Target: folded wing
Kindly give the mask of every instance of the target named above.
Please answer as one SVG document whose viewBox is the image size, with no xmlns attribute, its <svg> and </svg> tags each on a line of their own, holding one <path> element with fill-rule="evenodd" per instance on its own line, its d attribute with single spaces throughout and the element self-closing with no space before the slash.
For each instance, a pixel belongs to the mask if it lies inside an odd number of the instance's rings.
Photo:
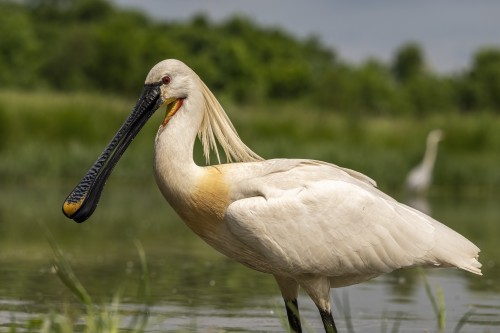
<svg viewBox="0 0 500 333">
<path fill-rule="evenodd" d="M 229 205 L 225 218 L 228 228 L 241 242 L 267 259 L 278 272 L 317 274 L 326 276 L 365 275 L 373 276 L 403 267 L 418 265 L 455 266 L 480 274 L 480 265 L 476 260 L 479 249 L 462 236 L 424 214 L 397 202 L 372 186 L 373 181 L 361 174 L 350 174 L 350 170 L 342 169 L 335 166 L 314 161 L 290 161 L 290 168 L 285 167 L 286 159 L 275 163 L 280 166 L 246 182 L 242 181 L 239 187 L 252 196 L 243 196 Z"/>
</svg>

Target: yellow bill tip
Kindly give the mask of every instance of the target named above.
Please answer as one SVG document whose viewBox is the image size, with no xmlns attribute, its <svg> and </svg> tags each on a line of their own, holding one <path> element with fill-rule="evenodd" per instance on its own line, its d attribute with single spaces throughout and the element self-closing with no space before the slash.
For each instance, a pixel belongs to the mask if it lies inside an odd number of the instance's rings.
<svg viewBox="0 0 500 333">
<path fill-rule="evenodd" d="M 67 217 L 71 218 L 80 208 L 81 207 L 84 200 L 84 196 L 83 198 L 76 202 L 68 201 L 68 200 L 64 202 L 63 207 L 63 212 Z"/>
</svg>

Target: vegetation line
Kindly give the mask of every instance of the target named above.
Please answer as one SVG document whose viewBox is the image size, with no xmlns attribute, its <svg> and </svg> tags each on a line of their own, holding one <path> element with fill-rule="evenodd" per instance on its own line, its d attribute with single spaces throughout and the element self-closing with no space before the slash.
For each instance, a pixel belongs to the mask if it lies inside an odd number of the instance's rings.
<svg viewBox="0 0 500 333">
<path fill-rule="evenodd" d="M 0 86 L 21 89 L 47 89 L 69 91 L 98 91 L 135 97 L 141 86 L 147 71 L 157 62 L 166 58 L 177 58 L 183 60 L 201 76 L 216 94 L 241 103 L 280 101 L 307 101 L 309 105 L 350 115 L 355 118 L 365 114 L 392 115 L 422 115 L 434 113 L 500 111 L 500 49 L 494 47 L 477 50 L 467 70 L 447 75 L 435 73 L 427 62 L 424 52 L 418 44 L 410 42 L 397 49 L 388 64 L 372 58 L 358 66 L 342 60 L 335 51 L 327 47 L 316 37 L 299 39 L 278 28 L 263 28 L 245 17 L 233 17 L 221 23 L 211 22 L 206 15 L 200 14 L 185 22 L 173 22 L 154 19 L 138 11 L 118 8 L 111 1 L 101 0 L 28 0 L 30 1 L 0 1 L 1 19 L 0 26 Z"/>
</svg>

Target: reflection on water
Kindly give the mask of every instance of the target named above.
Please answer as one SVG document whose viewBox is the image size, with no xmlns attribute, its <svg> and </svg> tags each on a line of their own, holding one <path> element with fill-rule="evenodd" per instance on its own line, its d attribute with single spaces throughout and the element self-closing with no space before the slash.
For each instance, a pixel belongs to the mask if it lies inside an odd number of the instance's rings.
<svg viewBox="0 0 500 333">
<path fill-rule="evenodd" d="M 217 332 L 221 330 L 255 332 L 283 332 L 283 326 L 279 318 L 285 316 L 281 298 L 274 284 L 274 279 L 267 275 L 251 272 L 236 263 L 222 259 L 219 267 L 213 267 L 209 264 L 197 262 L 195 252 L 192 257 L 185 257 L 198 265 L 184 268 L 186 274 L 195 277 L 187 281 L 179 281 L 176 271 L 167 267 L 161 258 L 148 258 L 152 276 L 153 301 L 148 310 L 150 317 L 147 331 L 207 331 Z M 435 331 L 437 326 L 435 315 L 421 279 L 414 269 L 397 272 L 359 285 L 334 290 L 332 298 L 338 326 L 345 327 L 347 313 L 357 332 L 379 331 L 385 326 L 389 328 L 399 324 L 402 332 Z M 500 328 L 500 306 L 497 295 L 486 291 L 471 292 L 468 288 L 466 274 L 455 270 L 434 270 L 427 272 L 431 286 L 441 286 L 445 296 L 448 326 L 450 333 L 465 314 L 470 313 L 464 332 L 487 332 L 486 328 Z M 0 326 L 6 326 L 15 322 L 22 323 L 29 319 L 38 318 L 39 314 L 63 307 L 61 303 L 76 303 L 76 300 L 61 290 L 62 285 L 50 270 L 39 269 L 32 271 L 28 266 L 22 274 L 29 274 L 34 281 L 52 281 L 45 285 L 30 285 L 31 291 L 36 291 L 32 297 L 26 294 L 19 296 L 14 292 L 3 294 L 0 303 Z M 131 265 L 123 261 L 122 279 L 115 277 L 117 267 L 107 267 L 106 263 L 87 272 L 80 272 L 83 280 L 88 280 L 89 291 L 109 300 L 115 290 L 122 286 L 122 302 L 120 306 L 122 317 L 122 326 L 126 327 L 136 312 L 145 311 L 137 296 L 138 272 L 124 273 Z M 315 306 L 304 294 L 299 299 L 303 319 L 318 332 L 322 332 L 322 325 Z M 116 287 L 112 288 L 102 280 L 107 270 Z M 16 281 L 5 279 L 3 267 L 0 272 L 2 285 L 10 285 Z M 241 272 L 243 282 L 234 280 L 235 272 Z M 346 299 L 350 305 L 346 309 Z M 234 276 L 228 280 L 228 274 Z"/>
<path fill-rule="evenodd" d="M 23 323 L 51 310 L 60 311 L 70 304 L 77 304 L 76 300 L 64 287 L 52 270 L 52 253 L 37 223 L 45 225 L 51 232 L 85 286 L 97 302 L 108 302 L 120 290 L 122 326 L 128 325 L 134 312 L 143 311 L 144 304 L 137 290 L 141 277 L 140 261 L 132 241 L 137 238 L 144 246 L 150 268 L 150 277 L 152 291 L 148 331 L 211 331 L 280 332 L 284 330 L 280 317 L 285 318 L 281 297 L 272 277 L 248 269 L 216 253 L 189 231 L 170 210 L 152 184 L 125 189 L 110 185 L 93 220 L 80 225 L 67 221 L 60 213 L 60 202 L 67 187 L 48 195 L 43 184 L 29 189 L 14 186 L 0 189 L 0 331 L 9 331 L 8 326 L 14 322 Z M 426 270 L 431 287 L 439 285 L 444 291 L 447 315 L 447 331 L 452 332 L 464 315 L 468 313 L 467 322 L 461 332 L 489 332 L 500 331 L 500 277 L 498 243 L 500 213 L 494 198 L 445 200 L 431 197 L 433 216 L 471 239 L 482 249 L 483 277 L 456 270 Z M 334 311 L 339 328 L 346 328 L 346 316 L 351 320 L 356 332 L 391 331 L 394 325 L 400 325 L 399 332 L 436 331 L 437 321 L 420 276 L 415 269 L 398 271 L 363 284 L 335 290 L 333 294 Z M 319 333 L 323 330 L 317 310 L 308 297 L 302 296 L 299 301 L 304 320 Z M 23 202 L 30 202 L 28 207 L 23 206 Z"/>
</svg>

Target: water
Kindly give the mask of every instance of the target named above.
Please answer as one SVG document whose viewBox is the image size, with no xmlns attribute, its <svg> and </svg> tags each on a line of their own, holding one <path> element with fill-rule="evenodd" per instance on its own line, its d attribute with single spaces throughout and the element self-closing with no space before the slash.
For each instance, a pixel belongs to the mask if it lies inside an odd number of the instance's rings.
<svg viewBox="0 0 500 333">
<path fill-rule="evenodd" d="M 149 312 L 147 332 L 282 332 L 286 329 L 284 306 L 272 276 L 252 271 L 212 250 L 187 229 L 163 200 L 152 181 L 137 183 L 129 181 L 127 187 L 111 179 L 93 219 L 83 224 L 76 224 L 64 218 L 60 211 L 60 205 L 71 184 L 60 184 L 55 181 L 37 184 L 13 184 L 0 188 L 0 332 L 8 332 L 13 325 L 25 326 L 28 322 L 42 318 L 50 312 L 64 313 L 81 305 L 60 281 L 53 268 L 53 254 L 44 232 L 49 232 L 70 262 L 77 276 L 97 304 L 110 304 L 114 296 L 119 295 L 120 327 L 129 327 L 136 313 Z M 466 197 L 444 192 L 428 202 L 432 215 L 471 239 L 482 249 L 483 277 L 452 269 L 425 270 L 431 289 L 442 288 L 446 307 L 446 332 L 452 332 L 463 321 L 461 332 L 500 332 L 500 265 L 498 244 L 500 211 L 494 198 L 471 195 Z M 351 324 L 354 332 L 437 332 L 437 320 L 419 270 L 410 269 L 395 272 L 362 284 L 334 290 L 332 296 L 337 327 L 345 333 Z M 302 293 L 299 302 L 305 331 L 323 331 L 321 321 L 314 304 Z M 148 307 L 141 291 L 141 263 L 134 243 L 135 239 L 141 243 L 147 256 L 151 293 Z"/>
</svg>

